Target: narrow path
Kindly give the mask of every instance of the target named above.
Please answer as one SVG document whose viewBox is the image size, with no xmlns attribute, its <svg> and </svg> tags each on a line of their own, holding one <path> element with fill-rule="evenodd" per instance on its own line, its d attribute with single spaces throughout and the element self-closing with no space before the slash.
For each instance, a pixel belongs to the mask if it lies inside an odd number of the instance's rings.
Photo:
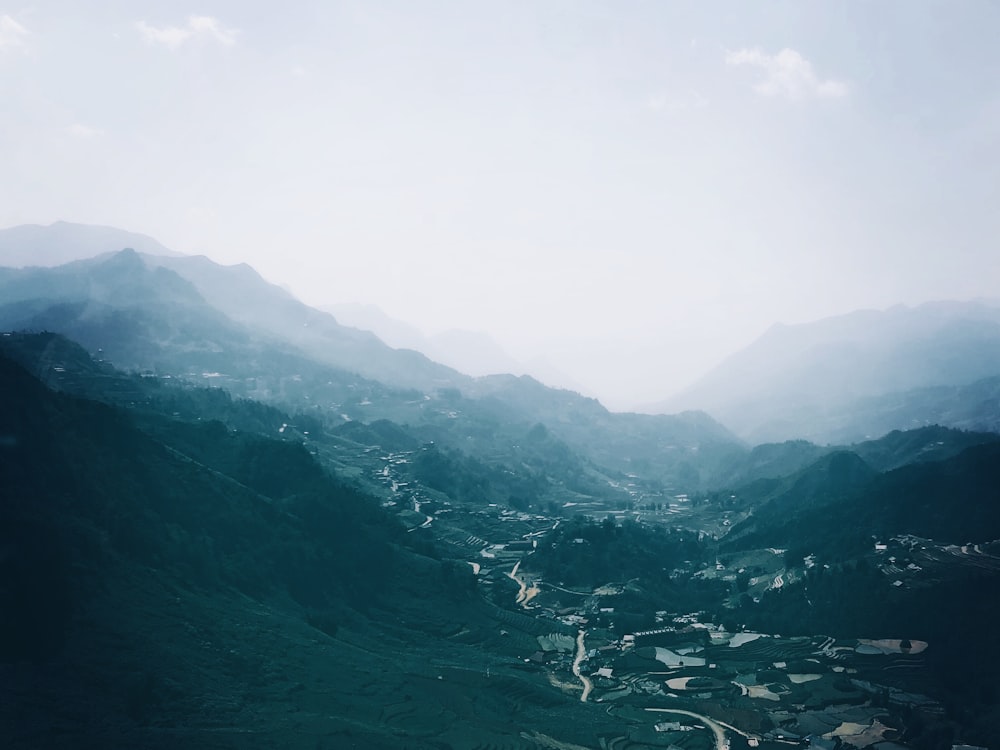
<svg viewBox="0 0 1000 750">
<path fill-rule="evenodd" d="M 518 571 L 521 563 L 520 559 L 515 565 L 511 572 L 505 574 L 510 578 L 517 583 L 519 587 L 519 591 L 516 597 L 515 603 L 520 605 L 526 609 L 529 602 L 540 593 L 540 588 L 536 585 L 528 586 L 525 577 L 518 577 Z"/>
<path fill-rule="evenodd" d="M 422 513 L 421 506 L 424 504 L 416 499 L 412 499 L 413 506 L 413 510 L 418 513 L 421 513 L 425 516 L 425 520 L 421 525 L 413 527 L 407 530 L 411 532 L 419 528 L 426 528 L 430 526 L 434 520 L 433 516 Z"/>
<path fill-rule="evenodd" d="M 577 652 L 572 667 L 573 674 L 579 678 L 583 686 L 583 691 L 581 697 L 581 702 L 586 702 L 593 687 L 592 681 L 587 676 L 582 674 L 580 666 L 586 655 L 585 642 L 584 643 L 585 631 L 580 629 L 576 638 Z"/>
<path fill-rule="evenodd" d="M 668 713 L 688 716 L 696 719 L 702 723 L 711 730 L 715 737 L 716 745 L 716 750 L 728 750 L 729 746 L 729 742 L 726 738 L 725 731 L 717 722 L 705 716 L 688 711 L 679 709 L 649 708 L 644 709 L 650 712 Z"/>
<path fill-rule="evenodd" d="M 525 602 L 527 590 L 526 582 L 516 576 L 521 563 L 520 559 L 511 571 L 506 575 L 519 585 L 519 591 L 516 598 L 515 603 L 521 605 Z"/>
</svg>

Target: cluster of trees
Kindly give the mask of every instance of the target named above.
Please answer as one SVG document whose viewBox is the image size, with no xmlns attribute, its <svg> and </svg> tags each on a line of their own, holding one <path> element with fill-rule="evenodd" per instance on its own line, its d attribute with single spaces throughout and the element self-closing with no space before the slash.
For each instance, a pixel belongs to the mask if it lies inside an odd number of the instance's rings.
<svg viewBox="0 0 1000 750">
<path fill-rule="evenodd" d="M 599 523 L 585 516 L 578 516 L 556 527 L 541 541 L 532 565 L 540 567 L 547 580 L 560 580 L 572 585 L 599 585 L 606 582 L 669 577 L 671 570 L 686 561 L 699 560 L 705 553 L 704 545 L 699 542 L 697 533 L 678 529 L 668 530 L 661 526 L 651 526 L 627 519 L 620 524 L 610 515 Z"/>
<path fill-rule="evenodd" d="M 529 508 L 537 503 L 544 491 L 544 478 L 527 472 L 515 472 L 502 465 L 490 465 L 455 449 L 443 448 L 433 444 L 423 445 L 414 455 L 408 467 L 410 476 L 423 485 L 443 493 L 458 502 L 484 505 L 491 502 L 506 503 L 513 497 L 517 505 L 525 509 Z"/>
<path fill-rule="evenodd" d="M 568 490 L 590 497 L 605 497 L 611 494 L 607 482 L 597 480 L 585 462 L 564 443 L 554 438 L 543 425 L 536 425 L 516 444 L 509 448 L 509 452 L 488 458 L 479 458 L 455 448 L 427 443 L 416 452 L 407 468 L 411 477 L 422 484 L 445 494 L 456 501 L 473 504 L 500 503 L 523 511 L 559 508 L 552 501 L 553 493 L 563 497 Z"/>
</svg>

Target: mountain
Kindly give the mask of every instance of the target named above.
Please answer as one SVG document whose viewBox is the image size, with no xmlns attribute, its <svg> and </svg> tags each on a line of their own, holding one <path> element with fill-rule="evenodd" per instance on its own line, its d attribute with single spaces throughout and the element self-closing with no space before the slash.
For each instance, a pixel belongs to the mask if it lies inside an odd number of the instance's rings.
<svg viewBox="0 0 1000 750">
<path fill-rule="evenodd" d="M 372 332 L 388 345 L 394 348 L 412 349 L 426 353 L 425 347 L 431 347 L 428 337 L 416 327 L 390 316 L 377 306 L 372 304 L 348 303 L 322 305 L 318 309 L 331 314 L 342 324 L 355 328 Z"/>
<path fill-rule="evenodd" d="M 894 430 L 876 439 L 849 444 L 823 446 L 801 440 L 756 445 L 743 457 L 732 461 L 713 477 L 714 487 L 738 487 L 760 479 L 771 479 L 793 475 L 829 454 L 846 451 L 856 454 L 877 471 L 888 471 L 908 464 L 950 458 L 971 446 L 1000 441 L 998 431 L 971 431 L 933 425 L 903 431 Z"/>
<path fill-rule="evenodd" d="M 880 435 L 890 430 L 909 429 L 930 424 L 946 425 L 964 430 L 1000 432 L 1000 375 L 984 378 L 968 384 L 931 386 L 859 399 L 850 404 L 829 436 L 833 440 L 843 441 L 853 439 L 860 435 Z"/>
<path fill-rule="evenodd" d="M 151 237 L 110 227 L 70 223 L 61 221 L 48 225 L 22 225 L 0 230 L 0 266 L 18 267 L 29 266 L 53 266 L 121 250 L 128 247 L 144 253 L 169 256 L 180 255 L 168 249 Z"/>
<path fill-rule="evenodd" d="M 783 478 L 759 482 L 736 493 L 754 498 L 755 506 L 746 519 L 736 524 L 724 540 L 725 547 L 750 548 L 789 546 L 795 542 L 802 524 L 801 516 L 821 508 L 836 506 L 867 485 L 878 473 L 855 453 L 848 451 L 836 451 L 820 458 L 802 470 Z"/>
<path fill-rule="evenodd" d="M 230 428 L 222 421 L 180 418 L 151 406 L 127 410 L 48 389 L 13 361 L 0 354 L 0 657 L 0 719 L 5 747 L 285 748 L 399 747 L 401 738 L 415 750 L 449 746 L 551 747 L 551 742 L 524 740 L 522 733 L 584 743 L 614 728 L 613 718 L 587 717 L 580 701 L 564 696 L 518 657 L 540 632 L 534 619 L 501 610 L 479 595 L 467 563 L 435 559 L 416 549 L 427 544 L 405 530 L 380 502 L 331 475 L 300 442 Z M 160 385 L 182 401 L 191 395 L 181 385 Z M 121 379 L 96 362 L 71 377 L 97 371 Z M 52 343 L 51 336 L 21 342 L 32 348 Z M 248 403 L 233 406 L 252 415 L 256 407 Z"/>
<path fill-rule="evenodd" d="M 727 683 L 737 669 L 760 673 L 792 654 L 825 675 L 793 698 L 812 707 L 870 701 L 852 682 L 827 674 L 829 664 L 859 670 L 855 678 L 937 697 L 962 727 L 986 727 L 996 645 L 967 646 L 995 614 L 996 576 L 960 577 L 955 567 L 995 563 L 997 442 L 960 449 L 966 434 L 940 429 L 894 434 L 873 445 L 828 453 L 804 470 L 724 496 L 737 504 L 756 490 L 751 516 L 718 544 L 704 525 L 719 517 L 715 503 L 660 494 L 662 508 L 645 513 L 634 500 L 656 487 L 645 475 L 617 476 L 578 455 L 558 433 L 631 438 L 655 457 L 674 445 L 696 469 L 705 445 L 689 445 L 691 427 L 724 440 L 726 431 L 704 415 L 612 415 L 594 401 L 511 376 L 484 379 L 491 392 L 474 398 L 449 389 L 409 406 L 433 405 L 420 423 L 342 421 L 323 410 L 298 415 L 168 376 L 118 371 L 56 333 L 0 335 L 0 611 L 0 724 L 9 747 L 400 747 L 625 747 L 643 726 L 658 740 L 644 706 L 681 705 L 751 731 L 764 732 L 766 712 Z M 666 637 L 700 642 L 710 654 L 725 695 L 665 700 L 655 691 L 659 661 L 644 668 L 620 644 L 622 634 L 657 627 L 659 611 L 721 622 L 732 620 L 809 638 L 765 637 L 748 652 L 709 643 L 708 632 L 685 628 Z M 868 562 L 873 534 L 930 531 L 981 544 L 967 554 L 921 541 L 944 562 L 923 578 L 886 569 L 915 582 L 898 589 Z M 933 640 L 933 654 L 892 670 L 840 643 L 835 660 L 823 651 L 826 632 L 846 639 L 884 635 Z M 750 548 L 788 542 L 812 546 L 830 565 L 821 582 L 780 566 L 783 552 Z M 591 676 L 603 704 L 582 703 L 570 653 L 578 630 L 585 630 Z M 596 673 L 600 663 L 637 682 L 648 669 L 653 681 L 623 696 Z M 124 253 L 111 270 L 142 282 L 134 254 Z M 729 602 L 741 578 L 761 598 Z M 405 405 L 384 385 L 371 402 Z M 450 447 L 483 441 L 502 456 Z M 784 576 L 783 599 L 761 589 Z M 546 414 L 546 423 L 522 429 L 528 413 Z M 931 735 L 905 712 L 910 736 Z M 976 711 L 970 717 L 947 702 L 951 694 Z M 899 709 L 885 708 L 885 721 L 899 727 Z M 794 444 L 788 455 L 808 454 L 809 445 Z M 184 302 L 195 309 L 204 302 L 196 293 Z M 530 504 L 532 491 L 551 502 Z M 577 619 L 557 619 L 565 608 Z"/>
<path fill-rule="evenodd" d="M 724 540 L 724 546 L 732 548 L 788 547 L 845 559 L 869 550 L 873 539 L 884 539 L 909 534 L 954 542 L 990 542 L 1000 535 L 1000 438 L 971 444 L 963 449 L 908 462 L 886 471 L 877 470 L 854 451 L 841 450 L 828 454 L 797 473 L 781 479 L 761 481 L 736 492 L 754 498 L 755 508 Z M 887 459 L 886 443 L 861 451 Z M 913 437 L 907 433 L 896 433 L 893 441 L 897 446 Z M 911 442 L 924 442 L 919 436 Z"/>
<path fill-rule="evenodd" d="M 165 268 L 149 268 L 138 252 L 125 250 L 53 268 L 0 269 L 0 326 L 7 330 L 57 331 L 74 338 L 87 348 L 129 369 L 171 371 L 181 375 L 228 370 L 237 351 L 240 359 L 253 361 L 262 349 L 248 334 L 219 311 L 207 304 L 193 285 Z"/>
<path fill-rule="evenodd" d="M 279 287 L 267 283 L 247 266 L 222 267 L 203 257 L 142 256 L 130 248 L 119 252 L 52 268 L 0 269 L 0 326 L 9 330 L 48 330 L 62 332 L 125 368 L 171 371 L 178 374 L 221 373 L 240 380 L 279 369 L 290 375 L 306 360 L 340 369 L 342 376 L 362 383 L 365 372 L 380 376 L 391 385 L 437 387 L 460 383 L 464 377 L 413 352 L 396 352 L 368 333 L 339 326 L 331 316 L 308 308 Z M 186 271 L 183 276 L 167 266 L 176 265 Z"/>
<path fill-rule="evenodd" d="M 24 314 L 32 303 L 37 314 L 52 302 L 80 304 L 84 302 L 141 307 L 148 291 L 152 300 L 167 301 L 171 290 L 179 289 L 182 278 L 212 310 L 210 317 L 217 318 L 220 312 L 234 322 L 252 327 L 285 343 L 303 347 L 319 361 L 397 386 L 427 389 L 439 386 L 454 386 L 463 380 L 461 375 L 414 352 L 396 352 L 369 333 L 339 325 L 333 317 L 307 307 L 283 289 L 265 281 L 246 264 L 224 267 L 202 256 L 185 256 L 170 251 L 152 238 L 111 228 L 60 222 L 47 227 L 28 225 L 0 231 L 0 264 L 12 259 L 35 258 L 34 266 L 60 265 L 60 258 L 80 259 L 82 265 L 70 264 L 62 270 L 22 268 L 0 270 L 0 297 L 8 308 L 13 303 L 22 303 L 17 312 Z M 166 286 L 165 290 L 132 284 L 123 265 L 115 278 L 104 278 L 113 271 L 100 265 L 108 258 L 101 257 L 127 248 L 143 259 L 143 265 L 152 270 L 161 269 L 155 282 Z M 53 322 L 24 315 L 22 321 L 13 321 L 3 325 L 57 325 Z M 131 299 L 122 298 L 131 284 L 137 290 Z M 140 272 L 134 260 L 130 267 L 133 272 Z M 103 298 L 110 293 L 117 295 L 113 300 Z M 182 293 L 190 298 L 191 288 Z M 11 321 L 10 310 L 4 319 Z"/>
<path fill-rule="evenodd" d="M 595 400 L 543 385 L 526 376 L 467 377 L 414 351 L 393 349 L 369 333 L 341 326 L 332 316 L 306 306 L 247 266 L 221 266 L 201 256 L 145 256 L 129 250 L 53 268 L 0 269 L 0 329 L 61 332 L 119 367 L 212 382 L 236 395 L 274 402 L 293 412 L 308 411 L 321 419 L 386 420 L 422 427 L 422 437 L 481 458 L 509 457 L 520 436 L 540 421 L 575 451 L 615 472 L 642 471 L 670 484 L 695 488 L 727 461 L 733 451 L 745 450 L 727 430 L 703 414 L 661 415 L 611 414 Z"/>
<path fill-rule="evenodd" d="M 374 305 L 348 304 L 335 304 L 318 308 L 332 314 L 342 324 L 374 333 L 381 340 L 396 349 L 410 349 L 421 352 L 429 358 L 471 376 L 480 376 L 492 374 L 524 374 L 524 367 L 512 357 L 488 334 L 482 332 L 452 329 L 431 335 L 426 335 L 414 326 L 393 318 Z"/>
<path fill-rule="evenodd" d="M 531 375 L 534 379 L 556 387 L 577 391 L 583 388 L 568 375 L 552 365 L 543 357 L 534 357 L 523 363 L 512 356 L 491 336 L 485 332 L 451 329 L 427 336 L 414 326 L 391 317 L 375 305 L 349 304 L 322 305 L 321 310 L 333 314 L 339 322 L 345 325 L 372 332 L 384 342 L 397 349 L 410 349 L 421 352 L 431 359 L 471 376 L 483 376 L 493 374 Z"/>
<path fill-rule="evenodd" d="M 971 447 L 1000 442 L 1000 435 L 996 432 L 977 432 L 958 430 L 937 425 L 904 431 L 893 431 L 878 439 L 855 444 L 848 448 L 880 472 L 891 471 L 908 465 L 942 461 L 956 456 Z"/>
<path fill-rule="evenodd" d="M 1000 440 L 969 447 L 952 457 L 915 463 L 876 474 L 857 455 L 837 453 L 836 463 L 820 463 L 806 470 L 795 484 L 805 480 L 805 487 L 790 487 L 732 529 L 733 539 L 722 539 L 723 558 L 760 561 L 763 547 L 783 562 L 757 580 L 750 572 L 744 580 L 758 586 L 741 595 L 729 618 L 759 632 L 804 636 L 822 631 L 837 639 L 861 632 L 882 634 L 875 637 L 918 639 L 926 645 L 926 663 L 911 657 L 908 640 L 901 640 L 898 660 L 870 679 L 889 694 L 895 691 L 945 694 L 962 728 L 935 725 L 926 714 L 906 723 L 905 748 L 955 747 L 964 738 L 982 747 L 993 747 L 1000 710 L 993 684 L 1000 651 L 997 639 L 980 639 L 982 623 L 995 621 L 1000 614 L 1000 491 Z M 908 677 L 897 682 L 892 673 Z"/>
<path fill-rule="evenodd" d="M 395 387 L 428 390 L 438 387 L 453 387 L 467 382 L 465 376 L 414 351 L 393 349 L 369 332 L 340 325 L 333 316 L 305 305 L 285 290 L 266 281 L 248 265 L 222 266 L 203 256 L 165 257 L 145 256 L 149 266 L 168 268 L 189 281 L 211 305 L 236 322 L 295 346 L 316 360 Z"/>
<path fill-rule="evenodd" d="M 456 329 L 450 329 L 430 336 L 432 351 L 428 356 L 445 363 L 460 371 L 476 376 L 495 374 L 524 374 L 525 367 L 504 351 L 500 344 L 488 334 L 481 332 Z"/>
<path fill-rule="evenodd" d="M 947 425 L 978 429 L 997 423 L 999 414 L 994 379 L 1000 375 L 1000 306 L 983 302 L 937 302 L 912 308 L 900 306 L 883 311 L 861 311 L 812 323 L 793 326 L 776 325 L 747 348 L 735 354 L 683 392 L 650 410 L 663 412 L 689 408 L 706 410 L 751 443 L 803 438 L 816 442 L 848 442 L 875 436 L 893 429 L 906 429 L 938 421 Z"/>
<path fill-rule="evenodd" d="M 549 427 L 554 433 L 598 463 L 628 474 L 635 473 L 648 477 L 658 477 L 673 486 L 688 488 L 701 487 L 731 462 L 748 450 L 727 428 L 703 412 L 691 411 L 666 415 L 656 415 L 610 412 L 598 401 L 570 391 L 550 388 L 527 376 L 498 375 L 479 379 L 482 408 L 491 410 L 497 419 L 510 412 L 527 415 Z"/>
</svg>

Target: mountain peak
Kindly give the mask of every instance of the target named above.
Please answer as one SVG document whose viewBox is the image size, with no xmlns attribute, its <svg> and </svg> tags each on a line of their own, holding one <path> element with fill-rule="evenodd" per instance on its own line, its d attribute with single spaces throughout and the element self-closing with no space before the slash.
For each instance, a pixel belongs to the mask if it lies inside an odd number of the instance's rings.
<svg viewBox="0 0 1000 750">
<path fill-rule="evenodd" d="M 140 253 L 156 255 L 177 256 L 181 254 L 172 251 L 150 236 L 106 226 L 80 224 L 63 221 L 58 221 L 49 225 L 25 224 L 0 230 L 0 265 L 11 267 L 39 266 L 50 267 L 119 251 L 123 248 L 131 248 Z"/>
<path fill-rule="evenodd" d="M 146 265 L 143 259 L 135 249 L 130 247 L 126 247 L 114 253 L 102 264 L 106 266 L 112 266 L 125 267 L 137 269 L 145 269 Z"/>
<path fill-rule="evenodd" d="M 824 443 L 853 441 L 942 419 L 946 405 L 929 406 L 931 394 L 917 395 L 921 389 L 963 387 L 1000 375 L 1000 307 L 983 301 L 937 301 L 914 306 L 897 305 L 884 310 L 868 309 L 797 325 L 774 325 L 751 345 L 734 354 L 684 392 L 659 405 L 656 411 L 671 412 L 686 408 L 705 409 L 744 438 L 756 442 L 778 441 L 798 437 Z"/>
</svg>

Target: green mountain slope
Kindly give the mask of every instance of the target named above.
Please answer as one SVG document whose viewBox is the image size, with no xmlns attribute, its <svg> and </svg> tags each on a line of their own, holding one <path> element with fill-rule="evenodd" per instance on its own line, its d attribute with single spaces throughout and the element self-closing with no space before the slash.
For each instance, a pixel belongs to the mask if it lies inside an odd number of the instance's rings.
<svg viewBox="0 0 1000 750">
<path fill-rule="evenodd" d="M 217 264 L 203 256 L 168 257 L 164 256 L 145 256 L 150 267 L 170 269 L 192 284 L 208 303 L 234 321 L 295 346 L 317 362 L 349 371 L 394 387 L 427 390 L 443 387 L 467 386 L 471 379 L 412 350 L 397 350 L 386 345 L 372 333 L 340 325 L 332 315 L 307 306 L 283 289 L 267 282 L 246 264 L 228 267 Z"/>
<path fill-rule="evenodd" d="M 298 443 L 235 432 L 218 422 L 191 423 L 147 410 L 137 418 L 112 406 L 52 391 L 6 357 L 0 359 L 0 707 L 5 747 L 300 748 L 359 746 L 375 748 L 495 745 L 526 748 L 541 746 L 526 737 L 542 733 L 572 742 L 593 742 L 595 728 L 612 723 L 582 710 L 516 658 L 526 637 L 505 621 L 508 637 L 500 637 L 495 610 L 478 596 L 468 565 L 432 560 L 409 549 L 410 536 L 374 500 L 328 475 Z"/>
<path fill-rule="evenodd" d="M 338 326 L 332 317 L 306 307 L 246 267 L 223 268 L 205 259 L 175 259 L 197 284 L 158 264 L 171 259 L 146 259 L 128 250 L 114 255 L 50 269 L 0 269 L 0 329 L 60 331 L 121 368 L 180 376 L 224 387 L 235 395 L 267 401 L 291 412 L 311 412 L 331 428 L 346 419 L 368 422 L 384 419 L 421 429 L 424 440 L 439 440 L 480 460 L 508 454 L 522 434 L 539 421 L 586 459 L 619 473 L 640 473 L 684 489 L 697 488 L 745 448 L 723 427 L 702 413 L 661 416 L 610 413 L 596 401 L 571 392 L 548 388 L 528 377 L 498 376 L 468 379 L 412 353 L 390 349 L 370 335 Z M 364 378 L 359 370 L 385 377 L 386 383 Z M 420 385 L 424 390 L 396 388 L 401 383 Z"/>
<path fill-rule="evenodd" d="M 1000 441 L 1000 434 L 993 432 L 972 432 L 935 425 L 905 431 L 894 430 L 876 439 L 845 445 L 820 446 L 803 440 L 787 441 L 783 443 L 766 443 L 754 447 L 744 456 L 735 458 L 715 474 L 712 481 L 715 487 L 740 487 L 756 480 L 787 477 L 805 469 L 824 456 L 841 451 L 849 451 L 856 454 L 877 471 L 886 471 L 912 463 L 939 460 L 953 456 L 970 446 Z"/>
<path fill-rule="evenodd" d="M 940 460 L 918 461 L 880 474 L 853 452 L 839 452 L 823 458 L 793 477 L 761 486 L 760 505 L 725 538 L 724 545 L 731 548 L 790 547 L 845 560 L 870 550 L 873 540 L 910 534 L 952 543 L 987 542 L 1000 537 L 1000 442 L 993 441 L 963 449 L 960 453 Z"/>
</svg>

